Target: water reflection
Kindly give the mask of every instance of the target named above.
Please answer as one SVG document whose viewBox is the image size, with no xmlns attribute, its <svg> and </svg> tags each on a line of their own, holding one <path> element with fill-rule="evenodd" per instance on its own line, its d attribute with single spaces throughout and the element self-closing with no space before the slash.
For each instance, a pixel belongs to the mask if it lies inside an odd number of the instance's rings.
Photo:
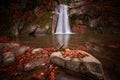
<svg viewBox="0 0 120 80">
<path fill-rule="evenodd" d="M 70 36 L 72 35 L 68 34 L 56 34 L 56 41 L 54 41 L 58 44 L 56 45 L 60 47 L 61 46 L 63 46 L 63 48 L 67 48 L 69 44 Z"/>
<path fill-rule="evenodd" d="M 73 34 L 75 35 L 71 34 L 72 35 L 64 34 L 57 34 L 53 36 L 54 35 L 43 35 L 36 37 L 32 37 L 23 35 L 20 39 L 19 42 L 20 44 L 29 46 L 38 48 L 39 47 L 46 48 L 51 47 L 55 47 L 55 44 L 56 46 L 58 42 L 60 45 L 64 44 L 64 47 L 68 47 L 72 48 L 77 47 L 81 45 L 85 45 L 86 47 L 90 49 L 90 51 L 89 51 L 92 55 L 100 60 L 103 66 L 105 74 L 105 80 L 119 80 L 119 74 L 118 76 L 119 71 L 117 70 L 120 70 L 119 67 L 120 65 L 118 64 L 119 62 L 120 61 L 118 56 L 120 56 L 120 49 L 118 48 L 113 48 L 109 47 L 109 44 L 113 43 L 116 44 L 120 44 L 119 35 L 105 35 L 97 34 L 93 34 L 93 32 L 88 32 L 84 34 Z M 68 76 L 66 72 L 66 76 L 63 72 L 63 74 L 57 75 L 57 80 L 84 80 L 82 79 L 75 79 L 75 77 Z M 117 72 L 117 73 L 116 73 L 114 72 Z M 112 74 L 114 73 L 116 74 Z M 88 80 L 87 78 L 86 80 Z M 66 78 L 63 78 L 64 77 Z"/>
</svg>

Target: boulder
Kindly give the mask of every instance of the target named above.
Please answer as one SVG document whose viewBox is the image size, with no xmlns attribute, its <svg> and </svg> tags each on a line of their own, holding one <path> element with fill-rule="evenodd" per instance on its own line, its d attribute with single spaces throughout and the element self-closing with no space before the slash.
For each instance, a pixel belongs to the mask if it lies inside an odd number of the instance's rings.
<svg viewBox="0 0 120 80">
<path fill-rule="evenodd" d="M 65 62 L 64 58 L 61 53 L 62 52 L 55 52 L 51 54 L 50 57 L 50 61 L 53 63 L 57 64 L 59 66 L 65 67 Z"/>
<path fill-rule="evenodd" d="M 18 47 L 10 51 L 16 54 L 23 54 L 31 47 L 25 46 L 21 46 L 23 47 Z"/>
<path fill-rule="evenodd" d="M 103 78 L 103 70 L 102 65 L 99 60 L 98 60 L 94 57 L 88 53 L 84 51 L 79 50 L 80 54 L 81 53 L 89 55 L 84 57 L 78 58 L 73 58 L 67 57 L 63 57 L 62 53 L 63 55 L 63 53 L 59 51 L 60 52 L 56 52 L 52 53 L 50 57 L 51 63 L 55 64 L 69 70 L 76 72 L 82 74 L 80 73 L 84 74 L 89 75 L 99 80 L 102 80 Z"/>
<path fill-rule="evenodd" d="M 79 70 L 80 60 L 76 58 L 70 59 L 71 58 L 67 58 L 69 59 L 65 58 L 66 66 L 67 69 L 77 72 L 79 72 Z"/>
<path fill-rule="evenodd" d="M 16 43 L 0 43 L 0 50 L 4 49 L 5 48 L 9 48 L 18 47 L 20 45 Z"/>
<path fill-rule="evenodd" d="M 24 65 L 24 71 L 29 71 L 39 69 L 43 69 L 45 67 L 46 63 L 44 59 L 37 59 L 39 60 L 34 60 Z"/>
<path fill-rule="evenodd" d="M 43 50 L 42 48 L 35 48 L 37 49 L 33 49 L 31 53 L 34 54 L 36 54 Z"/>
<path fill-rule="evenodd" d="M 3 64 L 7 66 L 8 66 L 13 63 L 15 62 L 15 54 L 14 56 L 13 52 L 5 52 L 7 53 L 3 53 L 2 56 Z"/>
</svg>

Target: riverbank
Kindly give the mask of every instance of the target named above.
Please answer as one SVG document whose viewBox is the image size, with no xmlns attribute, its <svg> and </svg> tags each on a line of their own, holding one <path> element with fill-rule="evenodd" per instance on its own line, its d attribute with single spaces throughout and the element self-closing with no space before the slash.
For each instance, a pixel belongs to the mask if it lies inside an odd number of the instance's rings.
<svg viewBox="0 0 120 80">
<path fill-rule="evenodd" d="M 6 76 L 10 76 L 7 79 L 18 80 L 22 79 L 25 80 L 30 80 L 35 78 L 39 78 L 41 74 L 43 75 L 42 71 L 47 71 L 45 70 L 50 68 L 46 65 L 44 64 L 49 64 L 49 57 L 52 52 L 56 51 L 56 49 L 54 48 L 34 48 L 27 46 L 22 45 L 15 43 L 2 43 L 1 47 L 0 45 L 1 50 L 0 51 L 1 55 L 6 52 L 7 53 L 3 55 L 8 57 L 4 57 L 5 60 L 0 60 L 0 62 L 2 62 L 0 70 L 1 70 L 0 75 L 1 73 L 0 79 L 4 80 L 5 78 L 6 80 Z M 101 61 L 101 62 L 103 66 L 105 80 L 118 80 L 119 78 L 119 67 L 120 65 L 118 64 L 119 62 L 119 54 L 118 54 L 120 51 L 119 49 L 120 45 L 115 43 L 109 44 L 111 41 L 105 44 L 100 44 L 102 43 L 97 44 L 96 44 L 95 40 L 93 44 L 93 42 L 88 42 L 84 43 L 82 41 L 80 45 L 78 42 L 79 46 L 79 47 L 75 49 L 84 50 L 88 52 L 94 56 Z M 78 80 L 79 77 L 77 78 L 71 76 L 67 73 L 63 71 L 62 72 L 58 70 L 59 75 L 57 75 L 58 80 L 62 80 L 62 78 L 58 78 L 62 76 L 64 78 L 71 80 Z M 8 52 L 12 50 L 15 54 L 17 56 L 11 55 L 14 53 Z M 51 65 L 52 69 L 56 69 L 58 67 L 52 67 Z M 47 73 L 50 77 L 51 72 Z M 40 59 L 37 61 L 33 59 L 35 59 Z M 2 44 L 5 46 L 2 48 Z M 46 63 L 46 60 L 48 60 L 48 63 Z M 47 80 L 47 78 L 45 79 L 41 79 L 43 80 Z M 43 51 L 39 53 L 38 53 L 39 51 Z M 4 62 L 5 66 L 3 65 L 2 65 Z M 83 80 L 87 80 L 85 79 L 80 79 Z M 0 57 L 2 59 L 4 58 L 2 57 Z M 6 55 L 9 54 L 9 56 Z M 6 59 L 9 58 L 11 59 L 7 59 L 9 60 Z M 40 67 L 35 67 L 38 66 Z M 112 41 L 114 41 L 113 39 Z M 11 58 L 9 57 L 13 57 Z M 31 66 L 32 64 L 32 68 Z M 31 71 L 32 69 L 32 73 Z M 16 59 L 18 60 L 15 60 Z M 10 63 L 9 61 L 10 60 Z M 19 62 L 16 62 L 17 61 Z M 10 65 L 12 66 L 9 66 Z"/>
<path fill-rule="evenodd" d="M 56 71 L 57 69 L 62 67 L 63 69 L 67 71 L 71 71 L 71 73 L 76 73 L 76 75 L 84 74 L 84 77 L 79 77 L 81 76 L 77 77 L 82 79 L 82 80 L 86 79 L 91 80 L 102 80 L 103 78 L 103 71 L 101 63 L 95 58 L 91 55 L 86 52 L 78 50 L 73 50 L 67 49 L 60 51 L 59 51 L 55 48 L 32 48 L 28 46 L 21 45 L 16 43 L 0 43 L 0 65 L 1 63 L 0 70 L 0 75 L 1 73 L 0 79 L 5 80 L 3 79 L 21 80 L 19 79 L 28 80 L 36 79 L 43 80 L 56 80 L 56 75 L 57 76 L 61 74 L 61 78 L 62 77 L 65 75 L 62 75 L 64 71 L 59 73 L 58 72 L 60 71 Z M 67 64 L 69 65 L 63 66 L 60 65 L 62 64 L 64 65 L 64 61 L 66 65 Z M 29 73 L 29 76 L 28 77 L 24 77 L 24 75 L 28 75 Z M 53 64 L 59 65 L 57 66 L 53 66 Z M 98 67 L 93 68 L 94 66 L 95 65 Z M 62 61 L 58 61 L 60 60 L 60 57 Z M 77 64 L 72 64 L 75 62 Z M 73 63 L 69 63 L 69 61 L 71 62 Z M 7 78 L 4 76 L 8 76 Z M 65 76 L 67 78 L 70 78 L 66 76 Z M 59 80 L 59 76 L 58 78 L 57 80 Z M 61 56 L 59 56 L 60 54 L 61 54 Z M 73 78 L 74 80 L 74 75 Z M 63 53 L 64 52 L 64 55 Z M 62 58 L 61 57 L 62 55 Z M 83 65 L 84 64 L 86 65 Z M 2 74 L 3 73 L 5 74 Z"/>
</svg>

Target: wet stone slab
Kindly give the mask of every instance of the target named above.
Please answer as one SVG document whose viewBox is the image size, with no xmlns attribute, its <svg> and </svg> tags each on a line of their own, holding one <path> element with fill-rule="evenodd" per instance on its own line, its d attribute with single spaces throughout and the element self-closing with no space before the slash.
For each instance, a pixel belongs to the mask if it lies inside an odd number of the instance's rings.
<svg viewBox="0 0 120 80">
<path fill-rule="evenodd" d="M 50 57 L 51 63 L 55 64 L 69 70 L 79 73 L 88 74 L 96 79 L 101 80 L 103 79 L 103 70 L 101 62 L 94 57 L 88 53 L 84 51 L 79 50 L 80 52 L 89 55 L 87 56 L 86 56 L 82 58 L 83 57 L 79 58 L 75 58 L 63 57 L 62 52 L 58 51 L 59 52 L 53 52 Z"/>
</svg>

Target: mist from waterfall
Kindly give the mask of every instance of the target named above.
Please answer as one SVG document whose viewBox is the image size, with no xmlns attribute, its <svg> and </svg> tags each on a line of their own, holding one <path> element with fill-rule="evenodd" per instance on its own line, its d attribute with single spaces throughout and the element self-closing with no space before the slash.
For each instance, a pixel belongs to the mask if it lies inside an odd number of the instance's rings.
<svg viewBox="0 0 120 80">
<path fill-rule="evenodd" d="M 55 34 L 72 34 L 70 27 L 68 15 L 68 11 L 67 13 L 68 9 L 68 6 L 63 4 L 62 3 L 59 7 L 59 14 L 56 28 Z"/>
</svg>

